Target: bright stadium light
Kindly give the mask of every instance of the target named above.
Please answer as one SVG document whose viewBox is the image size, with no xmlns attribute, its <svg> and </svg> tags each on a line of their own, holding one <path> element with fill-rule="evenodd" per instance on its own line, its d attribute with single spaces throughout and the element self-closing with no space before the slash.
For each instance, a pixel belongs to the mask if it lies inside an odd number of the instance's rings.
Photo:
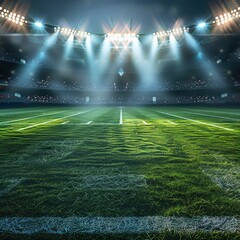
<svg viewBox="0 0 240 240">
<path fill-rule="evenodd" d="M 0 18 L 6 19 L 5 20 L 15 24 L 18 25 L 22 26 L 23 25 L 27 23 L 26 18 L 25 20 L 25 16 L 21 16 L 21 15 L 15 12 L 11 12 L 8 10 L 1 7 L 0 8 Z"/>
<path fill-rule="evenodd" d="M 107 38 L 111 41 L 116 41 L 120 42 L 129 41 L 135 41 L 133 40 L 138 39 L 139 36 L 135 33 L 110 33 L 106 35 L 106 39 Z"/>
<path fill-rule="evenodd" d="M 213 24 L 216 24 L 218 26 L 227 24 L 231 22 L 235 21 L 240 18 L 240 7 L 237 8 L 229 12 L 226 12 L 214 18 L 216 19 L 213 21 Z"/>
<path fill-rule="evenodd" d="M 153 34 L 154 36 L 159 38 L 160 39 L 165 39 L 165 38 L 170 36 L 173 35 L 176 37 L 178 36 L 182 36 L 185 32 L 189 32 L 189 28 L 184 27 L 182 28 L 176 28 L 171 30 L 165 31 L 157 32 Z"/>
<path fill-rule="evenodd" d="M 207 24 L 204 22 L 200 22 L 197 26 L 198 29 L 203 30 L 207 27 Z"/>
<path fill-rule="evenodd" d="M 43 28 L 43 26 L 42 22 L 38 21 L 33 24 L 38 28 Z"/>
<path fill-rule="evenodd" d="M 129 46 L 131 44 L 135 41 L 139 39 L 139 35 L 138 35 L 135 33 L 109 33 L 105 35 L 105 39 L 107 39 L 114 45 L 115 49 L 122 49 L 122 48 L 126 50 Z"/>
<path fill-rule="evenodd" d="M 90 36 L 90 33 L 83 31 L 77 31 L 79 30 L 69 28 L 55 27 L 54 30 L 56 32 L 63 36 L 67 37 L 71 35 L 72 35 L 78 38 L 85 39 Z"/>
</svg>

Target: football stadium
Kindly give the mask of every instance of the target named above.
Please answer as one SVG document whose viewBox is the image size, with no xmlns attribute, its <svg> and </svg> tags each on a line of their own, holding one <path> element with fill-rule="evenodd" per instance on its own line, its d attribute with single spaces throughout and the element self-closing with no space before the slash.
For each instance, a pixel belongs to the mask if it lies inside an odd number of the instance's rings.
<svg viewBox="0 0 240 240">
<path fill-rule="evenodd" d="M 190 240 L 235 240 L 240 239 L 240 26 L 240 2 L 236 0 L 203 0 L 199 1 L 155 0 L 101 0 L 74 0 L 70 1 L 58 0 L 1 0 L 0 6 L 0 239 L 66 239 L 71 240 L 75 239 Z"/>
</svg>

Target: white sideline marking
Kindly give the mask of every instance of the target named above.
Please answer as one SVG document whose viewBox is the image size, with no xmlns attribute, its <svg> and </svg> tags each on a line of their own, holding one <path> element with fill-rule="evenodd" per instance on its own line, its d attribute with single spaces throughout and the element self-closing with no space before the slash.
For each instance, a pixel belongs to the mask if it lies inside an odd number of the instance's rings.
<svg viewBox="0 0 240 240">
<path fill-rule="evenodd" d="M 240 119 L 232 118 L 225 117 L 213 115 L 204 114 L 200 113 L 196 113 L 184 111 L 184 112 L 195 115 L 204 116 L 210 117 L 213 118 L 218 118 L 227 120 L 240 121 Z"/>
<path fill-rule="evenodd" d="M 29 235 L 36 234 L 55 234 L 59 235 L 79 233 L 100 234 L 138 233 L 156 233 L 164 231 L 179 231 L 194 232 L 198 231 L 207 232 L 239 232 L 240 219 L 235 217 L 230 217 L 226 216 L 218 217 L 202 216 L 189 218 L 185 217 L 174 217 L 152 216 L 147 217 L 81 217 L 70 217 L 66 218 L 56 217 L 22 218 L 14 217 L 16 218 L 0 218 L 0 232 L 3 232 L 15 234 L 25 234 Z"/>
<path fill-rule="evenodd" d="M 146 121 L 142 121 L 144 125 L 149 125 Z"/>
<path fill-rule="evenodd" d="M 204 122 L 192 119 L 180 116 L 167 113 L 163 112 L 159 112 L 162 114 L 170 116 L 181 119 L 186 120 L 187 120 L 201 124 L 217 128 L 229 131 L 235 131 L 232 129 L 223 127 L 213 124 L 211 124 Z"/>
<path fill-rule="evenodd" d="M 90 125 L 93 121 L 89 121 L 86 125 Z"/>
<path fill-rule="evenodd" d="M 40 117 L 53 115 L 65 112 L 67 111 L 60 111 L 62 112 L 57 112 L 49 114 L 43 114 L 36 116 L 25 118 L 14 120 L 4 122 L 0 122 L 0 124 L 4 124 L 18 122 L 31 119 L 38 118 Z"/>
<path fill-rule="evenodd" d="M 123 109 L 121 107 L 120 112 L 120 120 L 119 124 L 122 125 L 123 125 Z"/>
<path fill-rule="evenodd" d="M 56 119 L 41 123 L 32 125 L 24 128 L 19 129 L 16 131 L 22 131 L 32 128 L 39 126 L 48 124 L 49 123 L 55 122 L 61 120 L 75 116 L 86 113 L 87 112 L 80 112 L 80 113 L 69 115 L 65 117 Z"/>
</svg>

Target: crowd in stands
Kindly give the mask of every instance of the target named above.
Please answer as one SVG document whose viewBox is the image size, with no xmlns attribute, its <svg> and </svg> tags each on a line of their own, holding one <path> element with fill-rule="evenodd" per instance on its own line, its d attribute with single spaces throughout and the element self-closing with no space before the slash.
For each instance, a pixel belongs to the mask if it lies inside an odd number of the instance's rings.
<svg viewBox="0 0 240 240">
<path fill-rule="evenodd" d="M 27 102 L 32 103 L 45 103 L 68 104 L 184 104 L 207 103 L 214 103 L 217 101 L 217 97 L 212 95 L 207 95 L 179 96 L 173 96 L 157 97 L 156 102 L 153 102 L 153 97 L 145 96 L 129 96 L 125 97 L 121 96 L 96 96 L 92 97 L 70 96 L 61 96 L 39 95 L 28 95 L 27 98 Z"/>
<path fill-rule="evenodd" d="M 48 77 L 49 78 L 36 80 L 34 79 L 14 79 L 10 84 L 11 86 L 23 88 L 42 89 L 46 89 L 69 90 L 80 90 L 78 91 L 84 90 L 88 90 L 88 86 L 85 84 L 80 82 L 74 81 L 69 82 L 67 81 L 60 81 L 54 80 Z"/>
<path fill-rule="evenodd" d="M 166 105 L 171 104 L 210 104 L 233 103 L 240 103 L 240 93 L 236 92 L 235 93 L 215 94 L 211 93 L 205 94 L 189 94 L 187 95 L 183 94 L 171 95 L 165 94 L 156 96 L 150 95 L 146 91 L 146 93 L 138 94 L 138 96 L 130 94 L 112 94 L 108 96 L 106 95 L 99 95 L 98 92 L 89 96 L 76 94 L 67 95 L 62 92 L 61 95 L 43 94 L 33 94 L 1 93 L 0 91 L 0 102 L 16 102 L 32 104 L 75 104 L 73 105 L 90 104 L 103 105 L 114 104 L 118 105 L 122 104 L 137 105 L 160 104 Z"/>
<path fill-rule="evenodd" d="M 77 104 L 86 103 L 86 98 L 81 97 L 67 96 L 59 96 L 41 95 L 28 95 L 26 101 L 32 103 L 48 103 L 65 104 Z"/>
<path fill-rule="evenodd" d="M 91 84 L 90 82 L 78 80 L 64 81 L 53 79 L 49 76 L 43 79 L 23 79 L 17 78 L 6 81 L 2 80 L 2 82 L 9 83 L 9 85 L 16 87 L 24 88 L 41 89 L 65 90 L 82 91 L 124 91 L 138 91 L 139 89 L 137 83 L 128 83 L 120 84 L 113 82 L 114 83 L 95 84 Z M 188 78 L 174 81 L 160 80 L 157 86 L 151 86 L 145 89 L 156 91 L 171 91 L 186 90 L 209 89 L 215 88 L 236 87 L 240 87 L 240 75 L 239 78 L 231 78 L 231 76 L 228 80 L 220 81 L 214 81 L 210 78 L 203 79 L 199 78 L 193 77 L 189 80 Z"/>
<path fill-rule="evenodd" d="M 166 90 L 185 90 L 202 89 L 206 89 L 223 86 L 219 83 L 214 85 L 212 81 L 213 80 L 207 79 L 203 80 L 193 78 L 195 79 L 186 79 L 176 80 L 176 82 L 171 82 L 165 81 L 161 82 L 161 89 Z"/>
</svg>

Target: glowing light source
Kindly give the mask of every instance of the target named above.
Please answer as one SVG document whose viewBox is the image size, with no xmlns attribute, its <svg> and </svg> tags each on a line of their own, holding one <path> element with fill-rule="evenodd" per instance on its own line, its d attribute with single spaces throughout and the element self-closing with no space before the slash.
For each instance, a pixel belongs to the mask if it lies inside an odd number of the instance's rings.
<svg viewBox="0 0 240 240">
<path fill-rule="evenodd" d="M 207 26 L 208 25 L 204 22 L 200 22 L 197 26 L 198 29 L 202 30 L 206 28 Z"/>
<path fill-rule="evenodd" d="M 105 36 L 105 37 L 109 39 L 111 41 L 119 41 L 117 42 L 132 41 L 138 39 L 139 36 L 135 33 L 110 33 Z"/>
<path fill-rule="evenodd" d="M 240 7 L 239 7 L 235 9 L 230 12 L 226 12 L 214 18 L 216 19 L 213 21 L 213 24 L 216 24 L 218 26 L 226 24 L 236 20 L 240 18 Z"/>
<path fill-rule="evenodd" d="M 182 28 L 178 28 L 166 31 L 157 32 L 153 34 L 155 36 L 161 39 L 164 38 L 171 36 L 169 35 L 179 36 L 183 35 L 185 32 L 189 32 L 189 28 L 184 27 Z"/>
<path fill-rule="evenodd" d="M 64 36 L 68 36 L 72 35 L 80 38 L 86 38 L 91 35 L 90 34 L 90 33 L 83 31 L 79 31 L 75 29 L 67 28 L 56 27 L 55 26 L 54 31 L 59 33 L 60 34 Z"/>
<path fill-rule="evenodd" d="M 34 23 L 35 26 L 39 28 L 43 28 L 43 26 L 42 22 L 38 21 Z"/>
<path fill-rule="evenodd" d="M 139 37 L 140 36 L 135 33 L 107 33 L 109 34 L 105 35 L 105 39 L 108 39 L 115 47 L 115 49 L 122 49 L 122 48 L 126 50 L 129 46 L 132 43 L 137 40 L 138 40 Z"/>
<path fill-rule="evenodd" d="M 8 10 L 1 7 L 0 8 L 0 18 L 2 18 L 15 24 L 18 25 L 22 26 L 23 25 L 26 23 L 28 22 L 25 20 L 25 16 L 21 16 L 21 15 L 15 12 L 11 12 Z"/>
</svg>

